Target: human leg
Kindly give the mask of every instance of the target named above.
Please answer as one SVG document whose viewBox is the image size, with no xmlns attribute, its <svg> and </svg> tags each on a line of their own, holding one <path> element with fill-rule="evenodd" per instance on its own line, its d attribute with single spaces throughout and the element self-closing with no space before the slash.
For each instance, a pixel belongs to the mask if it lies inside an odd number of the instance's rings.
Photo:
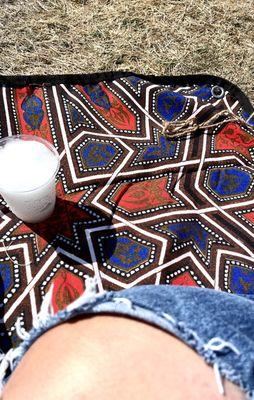
<svg viewBox="0 0 254 400">
<path fill-rule="evenodd" d="M 3 400 L 15 400 L 19 399 L 34 400 L 84 400 L 106 400 L 110 399 L 133 400 L 162 400 L 166 399 L 179 400 L 187 399 L 192 400 L 206 399 L 217 400 L 221 399 L 214 377 L 213 369 L 205 363 L 197 353 L 178 339 L 160 329 L 136 320 L 119 316 L 105 315 L 78 319 L 73 322 L 67 322 L 50 330 L 40 337 L 32 346 L 21 361 L 6 386 L 3 395 Z M 226 380 L 225 385 L 226 398 L 233 400 L 239 400 L 245 398 L 240 389 L 230 382 Z"/>
</svg>

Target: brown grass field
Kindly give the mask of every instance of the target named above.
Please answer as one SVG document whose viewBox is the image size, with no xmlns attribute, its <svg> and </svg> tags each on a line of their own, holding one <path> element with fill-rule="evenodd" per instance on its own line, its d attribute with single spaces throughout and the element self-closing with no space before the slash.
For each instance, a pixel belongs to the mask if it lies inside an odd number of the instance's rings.
<svg viewBox="0 0 254 400">
<path fill-rule="evenodd" d="M 126 70 L 144 74 L 171 75 L 206 73 L 221 76 L 235 83 L 254 101 L 254 0 L 123 0 L 1 0 L 0 11 L 0 45 L 1 49 L 0 64 L 0 73 L 8 75 L 19 74 L 47 74 L 86 73 L 113 70 Z"/>
</svg>

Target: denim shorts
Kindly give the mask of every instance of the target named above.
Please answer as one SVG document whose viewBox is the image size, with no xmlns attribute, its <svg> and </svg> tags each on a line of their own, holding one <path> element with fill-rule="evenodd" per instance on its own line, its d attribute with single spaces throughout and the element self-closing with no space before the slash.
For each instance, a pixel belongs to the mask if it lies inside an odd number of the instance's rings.
<svg viewBox="0 0 254 400">
<path fill-rule="evenodd" d="M 7 375 L 7 371 L 13 371 L 32 344 L 38 337 L 51 328 L 77 316 L 108 313 L 128 316 L 143 321 L 160 328 L 174 335 L 196 351 L 204 360 L 208 364 L 213 366 L 219 391 L 223 396 L 224 392 L 222 376 L 239 386 L 245 392 L 247 400 L 254 399 L 254 295 L 237 295 L 211 289 L 186 286 L 162 285 L 136 286 L 130 289 L 119 291 L 98 293 L 96 282 L 93 278 L 86 278 L 86 289 L 83 295 L 63 310 L 53 315 L 51 304 L 52 287 L 45 297 L 38 318 L 30 332 L 23 331 L 18 320 L 16 325 L 17 333 L 23 340 L 19 347 L 1 355 L 0 374 L 2 389 L 11 375 Z"/>
</svg>

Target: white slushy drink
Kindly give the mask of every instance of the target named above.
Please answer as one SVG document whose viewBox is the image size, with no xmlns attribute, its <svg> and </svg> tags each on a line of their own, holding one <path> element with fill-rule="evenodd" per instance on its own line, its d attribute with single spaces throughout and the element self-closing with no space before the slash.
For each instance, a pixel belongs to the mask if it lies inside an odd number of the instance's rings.
<svg viewBox="0 0 254 400">
<path fill-rule="evenodd" d="M 55 205 L 56 197 L 55 178 L 58 171 L 60 162 L 58 153 L 50 143 L 38 137 L 30 135 L 19 135 L 6 138 L 0 140 L 0 193 L 14 214 L 19 218 L 27 222 L 34 223 L 42 221 L 48 218 L 53 212 Z"/>
</svg>

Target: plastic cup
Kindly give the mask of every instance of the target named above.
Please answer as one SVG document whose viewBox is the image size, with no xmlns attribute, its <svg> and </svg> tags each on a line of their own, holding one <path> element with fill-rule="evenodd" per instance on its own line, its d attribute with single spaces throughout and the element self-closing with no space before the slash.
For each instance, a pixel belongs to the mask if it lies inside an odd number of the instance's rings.
<svg viewBox="0 0 254 400">
<path fill-rule="evenodd" d="M 54 210 L 56 199 L 56 191 L 55 178 L 60 166 L 60 158 L 55 148 L 47 141 L 33 135 L 17 135 L 6 138 L 0 139 L 0 193 L 13 213 L 20 219 L 29 223 L 38 223 L 50 217 Z M 39 143 L 42 145 L 29 144 L 30 141 Z M 29 151 L 28 146 L 33 149 L 37 151 Z"/>
</svg>

